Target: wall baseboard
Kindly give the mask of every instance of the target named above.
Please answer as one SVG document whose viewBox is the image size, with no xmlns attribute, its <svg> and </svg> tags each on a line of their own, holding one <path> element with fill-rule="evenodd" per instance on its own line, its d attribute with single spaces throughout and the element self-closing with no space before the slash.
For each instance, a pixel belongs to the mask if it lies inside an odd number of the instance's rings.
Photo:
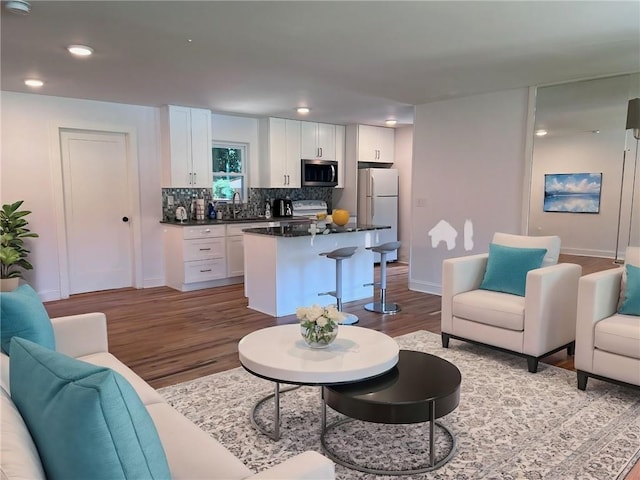
<svg viewBox="0 0 640 480">
<path fill-rule="evenodd" d="M 161 287 L 166 285 L 164 278 L 149 278 L 143 280 L 143 288 L 150 288 Z"/>
<path fill-rule="evenodd" d="M 574 255 L 593 257 L 610 258 L 615 258 L 615 251 L 603 250 L 583 249 L 577 248 L 561 248 L 561 254 Z"/>
<path fill-rule="evenodd" d="M 62 299 L 60 290 L 50 290 L 48 291 L 37 291 L 38 295 L 43 302 L 54 301 Z"/>
<path fill-rule="evenodd" d="M 442 292 L 442 288 L 441 284 L 436 284 L 429 282 L 420 281 L 412 279 L 409 279 L 409 290 L 441 296 Z"/>
</svg>

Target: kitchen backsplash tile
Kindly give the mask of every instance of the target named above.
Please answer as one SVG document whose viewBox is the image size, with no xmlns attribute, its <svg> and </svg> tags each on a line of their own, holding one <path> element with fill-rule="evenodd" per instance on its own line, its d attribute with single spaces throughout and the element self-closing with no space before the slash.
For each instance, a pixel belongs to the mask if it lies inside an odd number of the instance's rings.
<svg viewBox="0 0 640 480">
<path fill-rule="evenodd" d="M 264 206 L 267 199 L 272 201 L 277 198 L 289 198 L 293 200 L 309 199 L 326 201 L 330 212 L 332 208 L 332 187 L 306 187 L 302 188 L 250 188 L 248 202 L 242 204 L 240 216 L 244 217 L 264 215 Z M 175 209 L 179 206 L 184 206 L 189 213 L 193 199 L 204 199 L 206 213 L 208 204 L 212 201 L 212 190 L 207 188 L 162 188 L 163 221 L 173 221 L 175 217 Z M 222 209 L 224 219 L 231 216 L 231 202 L 215 201 L 216 210 Z M 168 199 L 171 195 L 173 199 L 173 206 L 168 207 Z"/>
</svg>

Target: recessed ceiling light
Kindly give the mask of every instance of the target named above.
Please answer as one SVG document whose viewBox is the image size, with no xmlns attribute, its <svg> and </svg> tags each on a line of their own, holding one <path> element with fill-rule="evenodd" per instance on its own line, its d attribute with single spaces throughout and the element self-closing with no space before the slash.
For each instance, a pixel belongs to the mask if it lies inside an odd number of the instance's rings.
<svg viewBox="0 0 640 480">
<path fill-rule="evenodd" d="M 10 12 L 15 14 L 22 15 L 26 15 L 30 13 L 31 7 L 30 2 L 23 0 L 10 0 L 5 3 L 5 9 Z"/>
<path fill-rule="evenodd" d="M 544 136 L 548 134 L 548 131 L 544 129 L 540 129 L 535 132 L 536 137 L 537 136 Z"/>
<path fill-rule="evenodd" d="M 71 54 L 78 56 L 89 56 L 93 53 L 93 49 L 90 47 L 82 45 L 71 45 L 67 47 L 67 49 Z"/>
<path fill-rule="evenodd" d="M 395 126 L 397 124 L 397 120 L 391 119 L 389 119 L 385 121 L 385 124 L 388 126 Z"/>
<path fill-rule="evenodd" d="M 307 114 L 309 113 L 311 109 L 308 107 L 299 107 L 296 109 L 297 113 L 302 114 Z"/>
<path fill-rule="evenodd" d="M 43 86 L 44 82 L 40 80 L 36 79 L 26 79 L 24 82 L 27 86 L 36 88 L 41 87 Z"/>
</svg>

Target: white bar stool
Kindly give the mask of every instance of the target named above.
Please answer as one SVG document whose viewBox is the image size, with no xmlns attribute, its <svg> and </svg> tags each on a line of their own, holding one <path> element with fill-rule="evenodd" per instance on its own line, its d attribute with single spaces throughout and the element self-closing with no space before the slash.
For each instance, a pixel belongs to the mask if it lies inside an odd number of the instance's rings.
<svg viewBox="0 0 640 480">
<path fill-rule="evenodd" d="M 357 323 L 359 320 L 357 316 L 353 314 L 343 312 L 342 307 L 342 261 L 353 256 L 358 247 L 344 247 L 328 252 L 319 253 L 319 255 L 332 259 L 336 261 L 336 289 L 337 290 L 318 294 L 319 295 L 331 295 L 335 297 L 337 301 L 337 310 L 343 313 L 347 317 L 338 323 L 344 325 L 351 325 Z"/>
<path fill-rule="evenodd" d="M 401 246 L 401 242 L 395 241 L 397 242 L 390 242 L 372 247 L 367 247 L 367 249 L 380 254 L 380 282 L 376 282 L 367 284 L 365 286 L 373 285 L 374 286 L 380 287 L 380 301 L 368 303 L 364 306 L 365 310 L 385 314 L 395 314 L 401 310 L 399 306 L 395 303 L 388 303 L 386 300 L 386 287 L 387 283 L 386 274 L 387 261 L 386 258 L 387 254 L 397 249 Z"/>
</svg>

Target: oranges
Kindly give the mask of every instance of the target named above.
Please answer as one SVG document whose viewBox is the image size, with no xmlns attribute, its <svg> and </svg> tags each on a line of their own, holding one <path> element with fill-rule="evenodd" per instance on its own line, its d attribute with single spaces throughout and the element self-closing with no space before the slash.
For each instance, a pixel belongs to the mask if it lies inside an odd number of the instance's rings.
<svg viewBox="0 0 640 480">
<path fill-rule="evenodd" d="M 347 224 L 349 220 L 350 215 L 348 210 L 340 209 L 334 209 L 332 213 L 333 224 L 334 223 L 339 226 L 343 226 Z"/>
</svg>

